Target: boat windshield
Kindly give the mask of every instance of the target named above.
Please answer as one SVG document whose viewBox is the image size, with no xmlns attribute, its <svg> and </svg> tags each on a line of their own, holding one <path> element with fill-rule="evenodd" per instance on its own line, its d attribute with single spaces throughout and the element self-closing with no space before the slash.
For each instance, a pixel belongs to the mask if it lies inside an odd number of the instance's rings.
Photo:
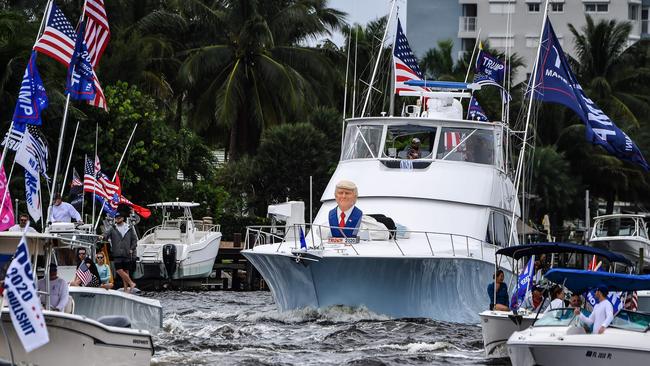
<svg viewBox="0 0 650 366">
<path fill-rule="evenodd" d="M 419 141 L 419 151 L 417 157 L 410 156 L 410 158 L 423 159 L 427 159 L 432 157 L 432 151 L 434 146 L 437 127 L 413 125 L 395 125 L 393 126 L 388 126 L 387 131 L 386 140 L 384 146 L 383 157 L 405 159 L 409 159 L 409 152 L 414 141 Z"/>
<path fill-rule="evenodd" d="M 383 130 L 383 126 L 379 125 L 349 125 L 346 130 L 342 160 L 375 158 L 378 157 Z"/>
<path fill-rule="evenodd" d="M 573 308 L 562 308 L 560 309 L 555 309 L 551 310 L 546 313 L 539 319 L 535 323 L 535 327 L 544 326 L 569 326 L 575 317 Z M 580 309 L 585 316 L 589 316 L 590 312 L 585 309 Z"/>
<path fill-rule="evenodd" d="M 601 219 L 595 229 L 595 237 L 605 237 L 628 236 L 639 236 L 646 237 L 645 228 L 641 228 L 641 230 L 637 230 L 637 219 L 633 217 L 613 217 Z"/>
<path fill-rule="evenodd" d="M 650 314 L 643 313 L 639 312 L 632 312 L 625 310 L 621 310 L 615 317 L 610 325 L 612 327 L 622 329 L 642 332 L 646 332 L 650 325 Z"/>
<path fill-rule="evenodd" d="M 489 130 L 453 127 L 444 127 L 440 136 L 436 157 L 437 159 L 455 161 L 463 161 L 484 164 L 494 164 L 494 142 L 493 131 Z"/>
</svg>

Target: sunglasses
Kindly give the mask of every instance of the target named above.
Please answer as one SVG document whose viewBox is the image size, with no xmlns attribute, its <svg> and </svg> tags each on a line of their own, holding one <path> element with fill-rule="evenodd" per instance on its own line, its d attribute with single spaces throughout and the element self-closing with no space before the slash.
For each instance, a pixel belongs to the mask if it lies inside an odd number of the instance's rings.
<svg viewBox="0 0 650 366">
<path fill-rule="evenodd" d="M 102 256 L 98 256 L 95 258 L 100 259 L 104 259 L 104 257 Z"/>
</svg>

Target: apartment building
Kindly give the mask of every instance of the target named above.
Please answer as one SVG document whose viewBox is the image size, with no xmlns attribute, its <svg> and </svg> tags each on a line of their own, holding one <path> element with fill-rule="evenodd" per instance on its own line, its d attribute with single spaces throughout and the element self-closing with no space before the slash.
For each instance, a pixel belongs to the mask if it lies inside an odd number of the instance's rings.
<svg viewBox="0 0 650 366">
<path fill-rule="evenodd" d="M 466 52 L 471 52 L 480 30 L 480 39 L 489 41 L 490 47 L 503 50 L 508 47 L 524 59 L 528 73 L 535 57 L 542 22 L 545 0 L 408 0 L 407 17 L 408 37 L 415 54 L 420 58 L 429 49 L 436 46 L 438 40 L 449 39 L 454 40 L 454 55 L 459 58 Z M 573 36 L 569 29 L 568 23 L 580 30 L 585 24 L 585 15 L 589 14 L 597 21 L 601 19 L 615 19 L 619 21 L 630 21 L 633 26 L 629 39 L 630 45 L 641 38 L 649 37 L 648 23 L 650 0 L 551 0 L 549 4 L 549 16 L 565 52 L 574 55 Z M 520 72 L 519 80 L 525 78 L 525 72 Z M 506 29 L 510 17 L 511 30 Z"/>
</svg>

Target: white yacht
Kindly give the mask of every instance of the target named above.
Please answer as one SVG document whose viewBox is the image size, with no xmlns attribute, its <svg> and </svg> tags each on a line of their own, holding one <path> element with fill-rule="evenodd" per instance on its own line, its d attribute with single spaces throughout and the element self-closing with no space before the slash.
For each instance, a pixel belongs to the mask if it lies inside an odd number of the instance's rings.
<svg viewBox="0 0 650 366">
<path fill-rule="evenodd" d="M 505 148 L 508 132 L 506 124 L 463 120 L 460 102 L 443 94 L 429 93 L 428 111 L 421 113 L 418 106 L 408 106 L 401 117 L 354 118 L 348 120 L 339 164 L 321 198 L 322 204 L 312 224 L 305 225 L 306 249 L 302 250 L 298 234 L 302 224 L 286 230 L 294 234 L 282 237 L 263 227 L 249 227 L 246 235 L 247 247 L 242 253 L 260 272 L 268 284 L 280 309 L 285 310 L 307 307 L 319 308 L 337 305 L 364 306 L 375 312 L 395 317 L 423 317 L 455 322 L 478 322 L 478 312 L 489 307 L 486 289 L 494 270 L 496 249 L 509 244 L 512 217 L 520 217 L 514 188 L 508 173 Z M 350 180 L 358 186 L 357 208 L 385 224 L 379 230 L 361 229 L 358 237 L 341 241 L 322 239 L 328 231 L 328 212 L 337 206 L 334 197 L 335 184 L 341 180 Z M 414 137 L 421 141 L 420 159 L 406 160 L 406 150 Z M 510 244 L 518 243 L 514 229 Z"/>
<path fill-rule="evenodd" d="M 620 310 L 603 334 L 597 335 L 590 334 L 579 321 L 572 308 L 550 310 L 530 328 L 513 333 L 507 342 L 508 353 L 513 366 L 553 365 L 627 365 L 646 364 L 650 353 L 650 314 Z M 547 272 L 547 278 L 557 283 L 562 283 L 574 292 L 580 292 L 601 284 L 606 284 L 610 290 L 623 291 L 650 289 L 650 275 L 643 276 L 601 272 L 555 269 Z M 583 313 L 588 317 L 588 312 L 583 309 Z"/>
<path fill-rule="evenodd" d="M 636 264 L 639 260 L 639 250 L 643 248 L 644 254 L 644 261 L 643 265 L 644 269 L 650 268 L 650 239 L 649 239 L 644 215 L 630 214 L 612 214 L 608 215 L 599 216 L 594 219 L 594 226 L 589 239 L 589 245 L 620 253 L 628 258 Z"/>
<path fill-rule="evenodd" d="M 132 328 L 129 319 L 120 315 L 93 319 L 73 313 L 66 313 L 48 310 L 46 305 L 43 312 L 49 335 L 49 343 L 28 353 L 24 349 L 14 329 L 8 308 L 2 307 L 0 319 L 7 336 L 0 343 L 0 361 L 17 364 L 42 365 L 104 365 L 107 361 L 112 365 L 149 365 L 154 351 L 151 335 L 148 331 Z M 43 266 L 43 272 L 48 274 L 51 261 L 56 255 L 52 251 L 84 244 L 56 234 L 48 233 L 27 233 L 26 240 L 32 259 L 33 268 L 39 269 L 39 265 Z M 14 252 L 22 236 L 21 232 L 0 232 L 0 252 L 4 257 Z"/>
<path fill-rule="evenodd" d="M 515 313 L 508 311 L 486 310 L 480 313 L 483 340 L 486 358 L 508 358 L 506 344 L 507 340 L 514 332 L 526 329 L 533 325 L 542 314 L 521 309 Z M 602 259 L 606 259 L 613 269 L 633 266 L 631 262 L 624 256 L 601 249 L 570 243 L 534 243 L 504 248 L 497 251 L 497 255 L 509 258 L 514 261 L 515 273 L 517 273 L 518 264 L 521 260 L 533 256 L 548 255 L 566 253 L 570 255 L 569 261 L 579 255 L 595 255 Z M 516 285 L 509 288 L 509 295 L 516 293 L 517 289 Z M 587 262 L 583 259 L 582 263 Z"/>
<path fill-rule="evenodd" d="M 207 278 L 213 270 L 214 263 L 217 256 L 222 236 L 219 225 L 215 225 L 210 221 L 195 221 L 192 216 L 191 208 L 199 206 L 197 202 L 158 202 L 147 206 L 162 209 L 162 223 L 148 230 L 138 242 L 137 251 L 138 260 L 136 264 L 135 279 L 157 279 L 176 280 L 199 279 Z"/>
</svg>

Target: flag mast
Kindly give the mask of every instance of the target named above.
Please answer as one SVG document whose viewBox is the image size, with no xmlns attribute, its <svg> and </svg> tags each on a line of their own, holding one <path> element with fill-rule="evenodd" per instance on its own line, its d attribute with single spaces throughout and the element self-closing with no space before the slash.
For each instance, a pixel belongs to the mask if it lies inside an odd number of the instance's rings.
<svg viewBox="0 0 650 366">
<path fill-rule="evenodd" d="M 137 121 L 128 140 L 121 157 L 119 161 L 112 179 L 114 182 L 116 178 L 122 162 L 127 152 L 133 138 L 138 125 Z M 93 231 L 95 231 L 96 230 L 99 223 L 99 219 L 104 209 L 104 205 L 102 205 L 96 221 L 93 219 L 94 224 Z"/>
<path fill-rule="evenodd" d="M 73 152 L 75 145 L 79 127 L 80 123 L 78 119 L 76 126 L 75 131 L 73 138 L 72 145 L 70 150 L 70 154 L 68 159 L 65 171 L 64 170 L 63 181 L 60 195 L 64 196 L 63 195 L 67 181 L 67 176 L 70 166 Z"/>
<path fill-rule="evenodd" d="M 517 167 L 515 173 L 515 192 L 514 197 L 515 206 L 512 211 L 510 232 L 508 240 L 508 246 L 510 246 L 514 232 L 516 229 L 515 215 L 516 211 L 516 203 L 518 198 L 519 188 L 521 181 L 524 160 L 531 115 L 536 82 L 537 82 L 537 72 L 539 67 L 538 62 L 542 44 L 542 40 L 545 26 L 548 19 L 548 9 L 549 1 L 546 0 L 542 25 L 540 33 L 534 66 L 532 71 L 531 88 L 526 120 L 524 131 L 523 145 L 518 158 Z"/>
</svg>

